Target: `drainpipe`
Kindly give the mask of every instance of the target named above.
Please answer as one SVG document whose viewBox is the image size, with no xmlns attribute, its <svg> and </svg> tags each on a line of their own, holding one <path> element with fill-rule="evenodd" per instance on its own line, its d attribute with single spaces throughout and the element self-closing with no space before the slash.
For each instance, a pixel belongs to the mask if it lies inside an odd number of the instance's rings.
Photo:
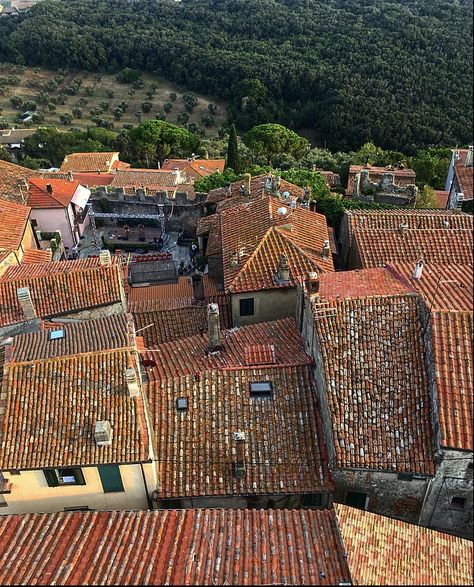
<svg viewBox="0 0 474 587">
<path fill-rule="evenodd" d="M 148 508 L 150 510 L 152 510 L 152 505 L 148 490 L 147 484 L 142 462 L 140 462 L 140 465 L 142 476 L 147 498 Z"/>
<path fill-rule="evenodd" d="M 434 477 L 430 477 L 428 482 L 423 501 L 418 521 L 418 525 L 421 525 L 421 519 L 423 515 L 424 511 L 425 504 L 430 491 L 431 485 L 433 481 Z"/>
</svg>

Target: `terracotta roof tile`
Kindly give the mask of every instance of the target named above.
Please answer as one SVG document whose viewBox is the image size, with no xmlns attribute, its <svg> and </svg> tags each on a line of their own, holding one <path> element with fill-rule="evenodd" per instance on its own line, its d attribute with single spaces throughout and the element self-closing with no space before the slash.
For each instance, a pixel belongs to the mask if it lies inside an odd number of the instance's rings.
<svg viewBox="0 0 474 587">
<path fill-rule="evenodd" d="M 468 151 L 466 148 L 462 150 L 458 150 L 460 156 L 454 165 L 454 172 L 461 192 L 464 192 L 464 200 L 472 200 L 473 198 L 474 170 L 472 164 L 470 166 L 466 166 L 465 164 Z"/>
<path fill-rule="evenodd" d="M 473 216 L 468 214 L 457 211 L 439 210 L 415 210 L 404 209 L 402 210 L 372 211 L 368 210 L 363 210 L 357 211 L 353 210 L 346 212 L 353 232 L 363 229 L 370 229 L 394 231 L 399 229 L 401 224 L 408 224 L 408 229 L 427 229 L 446 230 L 447 228 L 473 230 Z"/>
<path fill-rule="evenodd" d="M 206 353 L 209 342 L 207 332 L 207 325 L 203 323 L 203 334 L 196 334 L 189 337 L 162 343 L 154 350 L 146 351 L 143 356 L 156 362 L 156 367 L 150 369 L 148 376 L 152 380 L 180 375 L 193 374 L 204 370 L 243 367 L 251 365 L 264 365 L 269 363 L 279 365 L 299 365 L 308 364 L 311 359 L 305 352 L 303 342 L 293 317 L 278 320 L 222 331 L 221 336 L 222 350 L 211 353 Z"/>
<path fill-rule="evenodd" d="M 332 486 L 322 443 L 322 427 L 314 400 L 309 366 L 275 367 L 202 372 L 198 376 L 188 375 L 165 379 L 148 384 L 146 394 L 149 399 L 156 439 L 160 484 L 159 497 L 169 497 L 224 495 L 277 494 L 332 491 Z M 235 443 L 232 433 L 240 430 L 245 433 L 245 448 L 246 478 L 233 477 L 232 464 L 235 458 Z M 250 382 L 271 381 L 273 389 L 271 398 L 250 398 Z M 176 408 L 176 398 L 188 397 L 188 409 L 180 413 Z"/>
<path fill-rule="evenodd" d="M 140 169 L 131 168 L 124 170 L 120 170 L 116 172 L 110 185 L 114 188 L 118 187 L 127 188 L 145 188 L 158 190 L 165 188 L 170 188 L 177 185 L 175 174 L 171 171 L 150 169 Z"/>
<path fill-rule="evenodd" d="M 148 461 L 150 449 L 142 397 L 130 397 L 124 370 L 134 363 L 130 351 L 116 350 L 5 365 L 2 390 L 4 395 L 5 411 L 0 418 L 0 469 L 32 469 L 50 467 Z M 95 421 L 110 420 L 113 430 L 112 444 L 108 446 L 97 446 L 94 439 Z"/>
<path fill-rule="evenodd" d="M 446 447 L 460 450 L 473 451 L 473 415 L 474 393 L 473 342 L 474 331 L 473 326 L 473 311 L 456 312 L 452 311 L 434 311 L 431 317 L 437 388 L 438 392 L 439 415 L 441 430 L 441 444 Z"/>
<path fill-rule="evenodd" d="M 28 181 L 29 186 L 28 193 L 28 205 L 34 209 L 57 208 L 63 208 L 68 206 L 78 187 L 80 185 L 78 181 L 68 181 L 57 179 L 50 179 L 30 178 Z M 51 186 L 51 192 L 48 192 L 47 185 Z"/>
<path fill-rule="evenodd" d="M 67 155 L 64 159 L 60 169 L 60 173 L 75 172 L 100 172 L 109 173 L 114 169 L 131 166 L 129 164 L 117 161 L 119 154 L 118 152 L 87 152 L 85 153 L 74 153 Z"/>
<path fill-rule="evenodd" d="M 100 512 L 65 512 L 50 514 L 5 515 L 0 517 L 0 558 L 9 562 L 0 567 L 1 584 L 112 585 L 253 585 L 286 584 L 337 585 L 351 581 L 333 510 L 271 510 L 191 509 L 186 510 Z M 454 578 L 463 577 L 455 568 Z"/>
<path fill-rule="evenodd" d="M 0 160 L 0 199 L 7 200 L 20 204 L 26 203 L 27 191 L 25 185 L 21 190 L 19 186 L 25 180 L 31 177 L 36 177 L 39 173 L 32 170 L 15 164 Z"/>
<path fill-rule="evenodd" d="M 449 191 L 441 190 L 434 190 L 436 198 L 439 204 L 442 209 L 445 209 L 447 205 L 449 197 Z"/>
<path fill-rule="evenodd" d="M 40 271 L 38 276 L 34 276 L 34 269 L 46 264 L 38 263 L 9 268 L 0 280 L 0 298 L 3 302 L 0 306 L 0 325 L 14 324 L 25 320 L 24 315 L 17 298 L 17 287 L 28 287 L 30 291 L 32 302 L 38 317 L 43 318 L 51 317 L 103 305 L 121 303 L 120 272 L 118 265 L 86 268 L 67 272 L 59 271 L 46 274 Z M 32 268 L 33 276 L 17 277 L 10 277 L 10 269 L 24 269 Z"/>
<path fill-rule="evenodd" d="M 235 198 L 240 197 L 240 189 L 245 180 L 239 180 L 230 184 L 230 188 L 226 187 L 210 190 L 206 199 L 206 203 L 216 203 Z M 250 182 L 250 193 L 246 198 L 258 197 L 270 194 L 271 190 L 266 189 L 266 180 L 272 180 L 271 174 L 263 174 L 251 177 Z M 282 193 L 286 191 L 292 196 L 302 199 L 304 194 L 304 189 L 283 179 L 280 179 L 279 192 Z"/>
<path fill-rule="evenodd" d="M 22 259 L 22 264 L 41 263 L 50 262 L 52 258 L 52 254 L 51 250 L 45 250 L 27 249 L 24 253 Z"/>
<path fill-rule="evenodd" d="M 6 361 L 12 363 L 54 358 L 106 350 L 127 348 L 132 346 L 132 329 L 129 321 L 125 315 L 113 315 L 104 318 L 89 320 L 79 323 L 42 323 L 47 327 L 39 332 L 19 335 L 13 338 L 12 344 L 8 346 Z M 60 330 L 64 331 L 64 337 L 56 340 L 49 340 L 50 330 Z"/>
<path fill-rule="evenodd" d="M 343 467 L 434 474 L 434 439 L 430 424 L 430 400 L 421 331 L 422 327 L 418 295 L 403 295 L 317 302 L 313 305 L 313 312 L 325 376 L 327 399 L 331 416 L 336 467 Z"/>
<path fill-rule="evenodd" d="M 207 216 L 203 217 L 198 220 L 196 231 L 196 235 L 199 236 L 209 233 L 213 224 L 218 221 L 218 214 L 214 214 Z"/>
<path fill-rule="evenodd" d="M 335 509 L 354 584 L 365 585 L 471 585 L 473 580 L 473 542 L 461 538 L 358 509 L 335 503 Z"/>
<path fill-rule="evenodd" d="M 86 187 L 105 186 L 110 185 L 114 177 L 114 174 L 100 173 L 99 174 L 93 173 L 73 173 L 73 179 L 80 182 L 80 184 Z"/>
<path fill-rule="evenodd" d="M 322 258 L 322 243 L 329 238 L 325 216 L 298 207 L 293 210 L 283 207 L 281 202 L 270 197 L 266 197 L 225 211 L 220 214 L 220 221 L 225 289 L 232 292 L 278 287 L 275 283 L 274 276 L 279 256 L 282 252 L 288 255 L 292 285 L 298 276 L 318 267 L 324 271 L 333 271 L 332 257 Z M 231 259 L 237 252 L 240 262 L 235 266 L 231 266 Z M 283 216 L 277 212 L 282 208 L 287 211 Z"/>
<path fill-rule="evenodd" d="M 169 305 L 172 308 L 175 304 L 177 299 L 185 299 L 187 304 L 191 303 L 193 295 L 192 277 L 180 276 L 177 284 L 171 284 L 142 287 L 131 287 L 129 294 L 129 300 L 132 304 L 144 301 L 166 300 L 170 300 Z M 203 275 L 203 285 L 205 297 L 216 296 L 222 293 L 217 288 L 213 280 L 211 280 L 207 275 Z"/>
<path fill-rule="evenodd" d="M 421 277 L 417 279 L 413 278 L 414 262 L 408 263 L 396 263 L 387 265 L 387 269 L 395 277 L 403 280 L 423 296 L 428 307 L 435 309 L 473 310 L 473 293 L 472 289 L 474 278 L 472 265 L 448 264 L 434 264 L 424 263 Z"/>
<path fill-rule="evenodd" d="M 212 160 L 208 159 L 195 159 L 194 161 L 189 159 L 169 159 L 164 162 L 161 168 L 162 170 L 171 171 L 176 169 L 180 170 L 187 182 L 201 177 L 205 177 L 217 172 L 223 173 L 225 164 L 225 159 L 216 159 Z"/>
<path fill-rule="evenodd" d="M 31 208 L 20 204 L 0 199 L 0 250 L 15 250 L 19 248 L 28 222 Z"/>
<path fill-rule="evenodd" d="M 84 259 L 61 261 L 53 261 L 30 264 L 22 264 L 18 266 L 12 266 L 2 275 L 2 280 L 9 280 L 40 277 L 46 276 L 51 274 L 62 273 L 66 274 L 83 270 L 100 267 L 100 262 L 99 257 L 89 257 Z M 115 257 L 111 257 L 113 265 L 116 261 Z"/>
</svg>

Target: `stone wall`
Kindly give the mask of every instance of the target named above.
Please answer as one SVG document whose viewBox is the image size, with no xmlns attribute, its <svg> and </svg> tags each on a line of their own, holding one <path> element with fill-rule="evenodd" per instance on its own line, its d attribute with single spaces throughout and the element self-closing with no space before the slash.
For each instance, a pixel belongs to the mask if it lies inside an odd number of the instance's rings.
<svg viewBox="0 0 474 587">
<path fill-rule="evenodd" d="M 415 204 L 417 193 L 417 188 L 414 184 L 404 185 L 396 184 L 394 174 L 390 172 L 382 173 L 378 181 L 371 181 L 369 177 L 369 170 L 361 170 L 356 176 L 354 182 L 353 198 L 357 200 L 387 204 L 402 206 L 413 208 Z"/>
</svg>

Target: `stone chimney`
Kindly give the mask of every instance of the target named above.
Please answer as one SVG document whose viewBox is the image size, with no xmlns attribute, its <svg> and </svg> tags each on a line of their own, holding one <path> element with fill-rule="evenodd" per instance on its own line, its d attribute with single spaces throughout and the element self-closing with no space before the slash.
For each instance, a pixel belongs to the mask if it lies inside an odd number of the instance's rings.
<svg viewBox="0 0 474 587">
<path fill-rule="evenodd" d="M 239 252 L 237 251 L 233 251 L 230 256 L 229 263 L 230 268 L 238 268 L 239 266 Z"/>
<path fill-rule="evenodd" d="M 244 176 L 244 193 L 246 196 L 250 195 L 251 174 L 247 173 L 245 173 Z"/>
<path fill-rule="evenodd" d="M 27 287 L 23 287 L 21 288 L 17 288 L 17 297 L 26 320 L 32 320 L 38 317 L 31 298 L 30 289 Z"/>
<path fill-rule="evenodd" d="M 465 166 L 468 167 L 472 167 L 473 165 L 473 147 L 474 146 L 470 145 L 468 151 L 466 155 Z"/>
<path fill-rule="evenodd" d="M 317 272 L 308 272 L 307 277 L 305 284 L 309 297 L 319 297 L 319 290 L 320 286 L 319 275 Z"/>
<path fill-rule="evenodd" d="M 207 307 L 208 334 L 209 340 L 209 351 L 215 351 L 221 349 L 221 341 L 220 322 L 219 309 L 218 304 L 214 303 L 210 303 Z"/>
<path fill-rule="evenodd" d="M 46 183 L 46 191 L 50 194 L 51 194 L 53 193 L 53 189 L 52 185 L 48 183 L 47 185 Z"/>
<path fill-rule="evenodd" d="M 68 181 L 73 181 L 73 173 L 70 171 L 67 172 L 67 177 Z"/>
<path fill-rule="evenodd" d="M 290 279 L 290 268 L 285 254 L 282 253 L 279 257 L 278 263 L 278 267 L 277 272 L 275 278 L 275 282 L 279 285 L 289 283 Z"/>
<path fill-rule="evenodd" d="M 95 425 L 94 436 L 95 441 L 98 446 L 108 446 L 112 444 L 112 439 L 113 433 L 110 421 L 106 420 L 101 421 L 97 421 Z"/>
<path fill-rule="evenodd" d="M 99 255 L 99 261 L 101 266 L 110 266 L 111 264 L 111 254 L 109 250 L 102 250 Z"/>
<path fill-rule="evenodd" d="M 277 194 L 279 193 L 281 181 L 281 177 L 279 176 L 275 176 L 272 183 L 272 193 L 276 195 Z"/>
<path fill-rule="evenodd" d="M 197 272 L 192 275 L 193 297 L 193 301 L 203 301 L 205 297 L 204 294 L 203 279 L 203 275 L 201 272 Z"/>
<path fill-rule="evenodd" d="M 408 232 L 409 226 L 407 223 L 401 223 L 399 226 L 399 230 L 402 234 L 406 234 Z"/>
<path fill-rule="evenodd" d="M 412 276 L 415 279 L 421 279 L 422 274 L 423 270 L 423 265 L 424 265 L 422 260 L 420 260 L 416 263 Z"/>
<path fill-rule="evenodd" d="M 329 259 L 331 254 L 331 249 L 329 240 L 325 240 L 322 247 L 322 255 L 323 259 Z"/>
<path fill-rule="evenodd" d="M 235 478 L 244 479 L 246 476 L 246 470 L 244 458 L 245 452 L 245 434 L 239 431 L 232 434 L 236 443 L 236 458 L 233 465 L 233 475 Z"/>
<path fill-rule="evenodd" d="M 140 389 L 138 383 L 136 371 L 133 367 L 129 367 L 131 368 L 126 368 L 125 372 L 125 376 L 128 390 L 130 397 L 138 397 L 140 394 Z"/>
</svg>

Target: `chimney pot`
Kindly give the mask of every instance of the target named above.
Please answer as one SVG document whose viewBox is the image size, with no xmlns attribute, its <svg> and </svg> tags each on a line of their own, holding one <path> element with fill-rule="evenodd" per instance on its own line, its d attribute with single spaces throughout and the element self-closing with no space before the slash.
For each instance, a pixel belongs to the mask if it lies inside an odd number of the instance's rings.
<svg viewBox="0 0 474 587">
<path fill-rule="evenodd" d="M 247 173 L 245 173 L 244 176 L 244 193 L 246 196 L 250 195 L 251 183 L 251 174 Z"/>
<path fill-rule="evenodd" d="M 420 260 L 416 263 L 412 276 L 415 279 L 421 279 L 423 268 L 423 262 L 424 261 Z"/>
<path fill-rule="evenodd" d="M 32 302 L 30 290 L 28 287 L 24 287 L 20 288 L 17 288 L 17 297 L 26 320 L 32 320 L 37 318 L 37 314 Z"/>
<path fill-rule="evenodd" d="M 53 193 L 53 189 L 52 185 L 48 183 L 47 185 L 46 183 L 46 188 L 47 192 L 51 194 Z"/>
<path fill-rule="evenodd" d="M 401 223 L 399 226 L 399 231 L 403 234 L 404 234 L 408 231 L 409 225 L 406 223 Z"/>
<path fill-rule="evenodd" d="M 319 290 L 320 286 L 319 275 L 317 272 L 308 272 L 307 276 L 306 285 L 307 290 L 310 296 L 314 295 L 318 295 L 319 297 Z"/>
<path fill-rule="evenodd" d="M 323 244 L 322 251 L 322 257 L 325 259 L 329 259 L 331 253 L 331 249 L 329 240 L 325 240 Z"/>
<path fill-rule="evenodd" d="M 113 433 L 110 421 L 106 420 L 101 421 L 97 421 L 95 425 L 94 436 L 95 441 L 98 446 L 108 446 L 112 444 L 112 439 Z"/>
<path fill-rule="evenodd" d="M 126 368 L 125 372 L 125 376 L 128 390 L 130 397 L 136 397 L 140 395 L 139 385 L 138 384 L 137 377 L 134 367 L 129 367 L 131 368 Z"/>
<path fill-rule="evenodd" d="M 208 325 L 209 347 L 209 351 L 215 351 L 221 349 L 221 342 L 220 323 L 219 308 L 217 303 L 210 303 L 207 307 Z"/>
<path fill-rule="evenodd" d="M 290 279 L 290 268 L 285 254 L 281 254 L 279 258 L 278 264 L 278 268 L 275 280 L 277 284 L 289 283 Z"/>
</svg>

